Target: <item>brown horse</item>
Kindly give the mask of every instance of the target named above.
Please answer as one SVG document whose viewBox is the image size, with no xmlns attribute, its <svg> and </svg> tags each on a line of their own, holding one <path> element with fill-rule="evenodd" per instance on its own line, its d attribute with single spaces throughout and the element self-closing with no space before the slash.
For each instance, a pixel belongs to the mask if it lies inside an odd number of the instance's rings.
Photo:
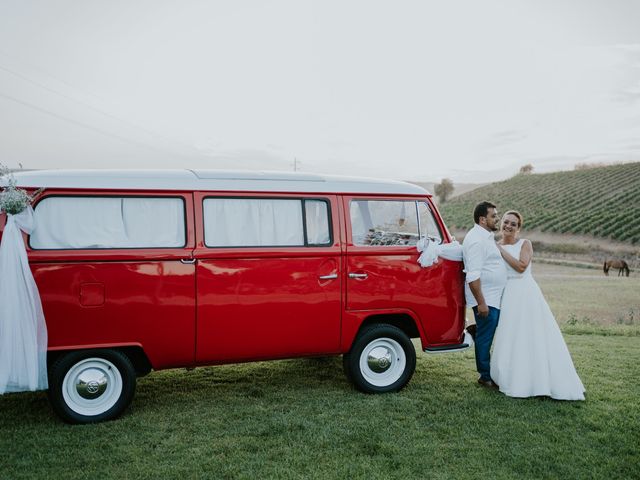
<svg viewBox="0 0 640 480">
<path fill-rule="evenodd" d="M 615 268 L 619 269 L 618 276 L 625 275 L 629 277 L 630 270 L 627 263 L 621 259 L 611 259 L 605 261 L 603 268 L 604 274 L 608 276 L 609 268 Z"/>
</svg>

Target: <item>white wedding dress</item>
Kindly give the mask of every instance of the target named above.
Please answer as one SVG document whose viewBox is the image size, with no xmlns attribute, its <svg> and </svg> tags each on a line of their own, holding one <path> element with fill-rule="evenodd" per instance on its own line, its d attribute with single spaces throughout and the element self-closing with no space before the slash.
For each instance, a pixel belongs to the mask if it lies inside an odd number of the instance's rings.
<svg viewBox="0 0 640 480">
<path fill-rule="evenodd" d="M 584 387 L 576 372 L 573 362 L 556 321 L 539 287 L 531 274 L 531 263 L 523 273 L 519 273 L 507 264 L 508 279 L 502 298 L 500 318 L 495 334 L 493 352 L 491 358 L 491 377 L 498 385 L 501 392 L 512 397 L 548 396 L 560 400 L 584 400 Z M 520 240 L 513 245 L 504 245 L 505 250 L 515 258 L 519 258 L 523 240 Z"/>
</svg>

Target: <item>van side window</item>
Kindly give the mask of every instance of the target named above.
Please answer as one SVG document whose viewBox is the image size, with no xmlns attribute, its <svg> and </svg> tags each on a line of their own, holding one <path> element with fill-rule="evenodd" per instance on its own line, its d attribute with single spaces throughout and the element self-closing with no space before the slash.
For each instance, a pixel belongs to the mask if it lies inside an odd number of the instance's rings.
<svg viewBox="0 0 640 480">
<path fill-rule="evenodd" d="M 317 200 L 305 200 L 305 208 L 307 240 L 309 245 L 326 245 L 330 244 L 331 239 L 330 235 L 328 205 L 327 201 Z"/>
<path fill-rule="evenodd" d="M 330 236 L 328 202 L 321 200 L 248 198 L 207 198 L 203 200 L 205 246 L 210 247 L 261 247 L 284 246 L 317 246 L 330 244 Z"/>
<path fill-rule="evenodd" d="M 354 245 L 369 246 L 387 246 L 416 245 L 419 238 L 418 221 L 415 201 L 369 200 L 352 200 L 350 207 L 350 211 L 352 231 L 352 238 Z"/>
<path fill-rule="evenodd" d="M 420 237 L 422 238 L 426 237 L 437 243 L 442 243 L 442 234 L 428 204 L 424 202 L 418 202 L 419 221 Z"/>
<path fill-rule="evenodd" d="M 183 198 L 153 197 L 123 197 L 111 196 L 107 197 L 83 196 L 51 196 L 40 201 L 35 208 L 35 228 L 29 239 L 31 249 L 109 249 L 132 248 L 179 248 L 186 246 L 185 207 Z"/>
</svg>

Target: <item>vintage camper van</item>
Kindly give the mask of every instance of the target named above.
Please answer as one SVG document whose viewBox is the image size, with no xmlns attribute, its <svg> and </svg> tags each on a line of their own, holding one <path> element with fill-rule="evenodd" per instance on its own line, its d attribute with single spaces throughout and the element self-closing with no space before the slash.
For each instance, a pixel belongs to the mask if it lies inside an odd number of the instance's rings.
<svg viewBox="0 0 640 480">
<path fill-rule="evenodd" d="M 346 375 L 357 389 L 371 393 L 396 391 L 408 384 L 417 363 L 412 338 L 419 338 L 424 352 L 463 350 L 464 311 L 463 278 L 461 262 L 441 261 L 428 268 L 419 267 L 416 243 L 421 236 L 445 244 L 452 240 L 428 192 L 418 186 L 401 182 L 308 174 L 190 170 L 155 171 L 111 170 L 17 172 L 18 185 L 30 189 L 45 188 L 34 202 L 36 230 L 25 238 L 30 265 L 40 293 L 48 329 L 49 394 L 54 410 L 66 421 L 82 424 L 116 418 L 132 401 L 137 377 L 162 369 L 311 356 L 343 355 Z"/>
</svg>

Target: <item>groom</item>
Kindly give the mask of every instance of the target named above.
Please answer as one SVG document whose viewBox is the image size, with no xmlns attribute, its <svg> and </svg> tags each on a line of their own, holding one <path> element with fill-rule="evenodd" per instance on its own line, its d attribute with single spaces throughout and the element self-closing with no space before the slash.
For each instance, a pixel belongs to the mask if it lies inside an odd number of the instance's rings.
<svg viewBox="0 0 640 480">
<path fill-rule="evenodd" d="M 478 381 L 481 385 L 492 388 L 498 388 L 490 376 L 490 349 L 499 319 L 501 298 L 506 282 L 507 275 L 506 266 L 496 245 L 493 232 L 498 231 L 498 214 L 495 205 L 486 201 L 477 205 L 474 210 L 474 226 L 466 235 L 463 242 L 463 254 L 466 274 L 465 293 L 467 305 L 473 307 L 476 325 L 475 350 L 477 370 L 480 375 Z"/>
</svg>

